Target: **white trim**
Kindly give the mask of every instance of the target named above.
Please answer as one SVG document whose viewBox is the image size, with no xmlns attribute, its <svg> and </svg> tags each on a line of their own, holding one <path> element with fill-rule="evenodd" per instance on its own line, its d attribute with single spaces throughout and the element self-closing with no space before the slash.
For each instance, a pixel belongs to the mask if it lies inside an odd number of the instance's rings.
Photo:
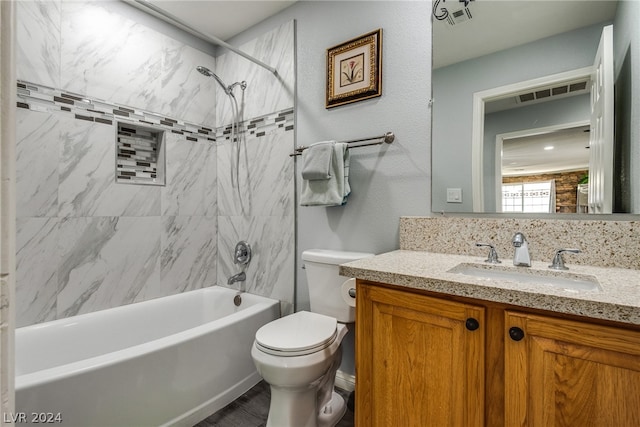
<svg viewBox="0 0 640 427">
<path fill-rule="evenodd" d="M 0 240 L 0 299 L 2 303 L 0 310 L 0 413 L 15 413 L 15 308 L 16 304 L 15 291 L 16 268 L 15 264 L 16 244 L 16 226 L 15 222 L 16 212 L 16 130 L 15 121 L 16 99 L 16 24 L 16 1 L 0 1 L 0 168 L 0 226 L 2 233 Z M 8 425 L 2 417 L 0 426 Z"/>
<path fill-rule="evenodd" d="M 484 212 L 484 187 L 483 164 L 484 136 L 484 110 L 485 102 L 491 101 L 513 95 L 522 91 L 542 86 L 588 77 L 592 75 L 592 66 L 569 71 L 515 83 L 473 93 L 473 100 L 472 137 L 472 188 L 473 212 Z"/>
<path fill-rule="evenodd" d="M 494 166 L 495 180 L 495 195 L 496 213 L 502 213 L 502 196 L 503 192 L 502 187 L 502 154 L 504 139 L 508 139 L 508 134 L 496 134 L 495 151 L 495 162 Z"/>
<path fill-rule="evenodd" d="M 351 392 L 355 390 L 355 376 L 344 372 L 340 370 L 336 371 L 335 386 L 344 390 Z"/>
<path fill-rule="evenodd" d="M 472 142 L 472 174 L 473 212 L 484 212 L 484 185 L 483 175 L 484 121 L 484 113 L 485 99 L 482 92 L 476 92 L 473 96 Z"/>
<path fill-rule="evenodd" d="M 613 177 L 614 125 L 615 121 L 614 114 L 614 78 L 613 55 L 613 30 L 611 25 L 603 28 L 601 38 L 594 62 L 591 92 L 591 123 L 589 175 L 589 214 L 611 214 L 613 206 Z"/>
</svg>

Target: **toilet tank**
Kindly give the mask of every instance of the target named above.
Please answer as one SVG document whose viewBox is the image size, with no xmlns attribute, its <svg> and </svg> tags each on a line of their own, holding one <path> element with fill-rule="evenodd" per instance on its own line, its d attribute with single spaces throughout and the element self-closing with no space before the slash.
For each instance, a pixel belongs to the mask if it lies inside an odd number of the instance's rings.
<svg viewBox="0 0 640 427">
<path fill-rule="evenodd" d="M 336 318 L 339 322 L 346 323 L 355 322 L 355 309 L 346 304 L 341 293 L 342 284 L 350 278 L 339 275 L 339 265 L 356 260 L 375 256 L 370 253 L 352 252 L 318 249 L 310 249 L 302 252 L 302 257 L 307 279 L 311 311 Z"/>
</svg>

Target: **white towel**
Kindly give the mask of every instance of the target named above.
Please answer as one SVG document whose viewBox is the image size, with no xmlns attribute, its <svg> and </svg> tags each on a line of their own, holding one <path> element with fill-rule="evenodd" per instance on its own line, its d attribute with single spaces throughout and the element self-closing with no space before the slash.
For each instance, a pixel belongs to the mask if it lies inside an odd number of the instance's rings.
<svg viewBox="0 0 640 427">
<path fill-rule="evenodd" d="M 307 149 L 302 152 L 302 178 L 308 180 L 328 180 L 331 176 L 330 172 L 333 153 L 333 147 L 336 142 L 334 141 L 324 141 L 310 145 Z"/>
<path fill-rule="evenodd" d="M 301 206 L 337 206 L 345 204 L 347 197 L 350 193 L 349 176 L 349 152 L 347 143 L 335 143 L 333 146 L 333 153 L 330 171 L 331 178 L 323 180 L 312 180 L 302 179 L 302 185 L 300 202 Z"/>
</svg>

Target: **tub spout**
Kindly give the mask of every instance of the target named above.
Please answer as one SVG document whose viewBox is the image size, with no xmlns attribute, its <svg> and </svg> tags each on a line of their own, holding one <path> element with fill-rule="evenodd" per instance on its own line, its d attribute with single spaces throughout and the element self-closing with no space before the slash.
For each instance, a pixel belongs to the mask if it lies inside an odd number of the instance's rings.
<svg viewBox="0 0 640 427">
<path fill-rule="evenodd" d="M 231 285 L 236 282 L 243 282 L 246 280 L 246 276 L 245 272 L 241 272 L 239 273 L 234 275 L 229 278 L 227 284 L 230 285 Z"/>
</svg>

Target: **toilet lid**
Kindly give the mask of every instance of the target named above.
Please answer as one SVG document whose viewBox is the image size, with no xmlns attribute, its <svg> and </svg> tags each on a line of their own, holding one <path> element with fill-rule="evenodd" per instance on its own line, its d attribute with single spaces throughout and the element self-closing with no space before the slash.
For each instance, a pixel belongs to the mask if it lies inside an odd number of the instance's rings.
<svg viewBox="0 0 640 427">
<path fill-rule="evenodd" d="M 256 343 L 261 350 L 271 354 L 290 356 L 295 356 L 309 354 L 320 350 L 331 344 L 335 339 L 337 332 L 337 320 L 332 317 L 305 311 L 301 311 L 273 321 L 261 327 L 255 334 Z"/>
</svg>

